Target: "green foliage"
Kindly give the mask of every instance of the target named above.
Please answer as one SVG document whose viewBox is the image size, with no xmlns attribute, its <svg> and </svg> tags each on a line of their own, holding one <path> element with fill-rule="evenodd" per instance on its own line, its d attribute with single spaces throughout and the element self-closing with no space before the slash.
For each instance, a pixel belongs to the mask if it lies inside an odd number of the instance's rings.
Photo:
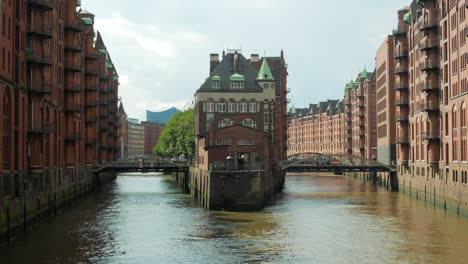
<svg viewBox="0 0 468 264">
<path fill-rule="evenodd" d="M 166 125 L 159 139 L 157 144 L 153 149 L 154 154 L 165 157 L 170 157 L 184 155 L 187 157 L 194 157 L 195 146 L 194 109 L 189 109 L 185 111 L 175 114 Z"/>
</svg>

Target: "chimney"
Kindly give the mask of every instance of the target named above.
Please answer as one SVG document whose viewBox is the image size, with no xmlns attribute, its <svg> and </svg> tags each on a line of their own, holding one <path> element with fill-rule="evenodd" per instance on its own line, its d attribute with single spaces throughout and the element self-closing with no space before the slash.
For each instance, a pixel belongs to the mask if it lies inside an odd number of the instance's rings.
<svg viewBox="0 0 468 264">
<path fill-rule="evenodd" d="M 255 69 L 259 70 L 260 66 L 260 61 L 259 54 L 251 54 L 250 62 L 251 64 Z"/>
<path fill-rule="evenodd" d="M 218 66 L 220 62 L 219 59 L 219 54 L 210 54 L 210 74 L 212 73 L 214 69 Z"/>
<path fill-rule="evenodd" d="M 238 55 L 237 50 L 234 54 L 233 59 L 234 57 L 234 72 L 237 73 L 238 71 L 238 66 L 237 68 L 238 64 L 237 66 L 238 60 Z"/>
</svg>

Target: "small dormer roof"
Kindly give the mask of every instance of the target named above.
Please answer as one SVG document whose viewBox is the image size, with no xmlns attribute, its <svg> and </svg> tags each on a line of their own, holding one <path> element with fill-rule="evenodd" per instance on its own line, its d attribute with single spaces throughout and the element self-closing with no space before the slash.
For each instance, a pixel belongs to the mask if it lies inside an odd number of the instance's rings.
<svg viewBox="0 0 468 264">
<path fill-rule="evenodd" d="M 229 79 L 231 81 L 245 81 L 245 77 L 242 75 L 238 73 L 234 73 L 236 74 L 231 75 Z"/>
</svg>

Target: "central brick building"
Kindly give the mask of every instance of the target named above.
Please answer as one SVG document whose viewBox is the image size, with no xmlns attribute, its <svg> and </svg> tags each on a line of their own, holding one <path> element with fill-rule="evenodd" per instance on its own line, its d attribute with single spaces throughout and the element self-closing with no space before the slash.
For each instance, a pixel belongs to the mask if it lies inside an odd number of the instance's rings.
<svg viewBox="0 0 468 264">
<path fill-rule="evenodd" d="M 285 154 L 285 145 L 279 143 L 285 139 L 285 114 L 287 66 L 282 55 L 278 57 L 260 59 L 258 55 L 252 55 L 249 61 L 240 52 L 224 53 L 221 62 L 218 54 L 212 54 L 210 62 L 210 76 L 196 93 L 195 112 L 196 152 L 196 167 L 192 169 L 192 193 L 206 207 L 210 209 L 233 208 L 260 208 L 283 185 L 284 175 L 277 170 L 277 163 Z"/>
</svg>

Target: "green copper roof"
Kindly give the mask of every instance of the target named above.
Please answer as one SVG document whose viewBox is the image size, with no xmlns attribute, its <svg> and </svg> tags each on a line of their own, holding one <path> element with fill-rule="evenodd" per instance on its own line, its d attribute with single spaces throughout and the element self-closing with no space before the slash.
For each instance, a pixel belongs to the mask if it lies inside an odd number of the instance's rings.
<svg viewBox="0 0 468 264">
<path fill-rule="evenodd" d="M 81 0 L 77 0 L 77 5 L 78 7 L 81 6 Z"/>
<path fill-rule="evenodd" d="M 351 89 L 355 88 L 353 87 L 355 86 L 353 81 L 352 80 L 348 83 L 347 88 Z"/>
<path fill-rule="evenodd" d="M 83 21 L 85 25 L 92 25 L 93 23 L 92 19 L 90 18 L 82 18 L 82 22 Z"/>
<path fill-rule="evenodd" d="M 303 117 L 303 112 L 301 110 L 298 116 L 300 117 Z"/>
<path fill-rule="evenodd" d="M 107 63 L 107 67 L 108 69 L 113 68 L 113 66 L 110 62 L 108 65 Z"/>
<path fill-rule="evenodd" d="M 332 111 L 333 109 L 331 102 L 328 106 L 327 111 Z"/>
<path fill-rule="evenodd" d="M 315 109 L 313 108 L 311 108 L 309 112 L 310 115 L 315 115 Z"/>
<path fill-rule="evenodd" d="M 411 24 L 411 15 L 412 14 L 408 13 L 406 14 L 405 14 L 403 19 L 407 24 Z"/>
<path fill-rule="evenodd" d="M 217 75 L 216 75 L 212 77 L 212 81 L 221 81 L 221 77 Z"/>
<path fill-rule="evenodd" d="M 104 49 L 99 49 L 99 53 L 104 54 L 106 53 L 106 50 Z"/>
<path fill-rule="evenodd" d="M 364 69 L 361 73 L 360 78 L 363 79 L 367 79 L 368 77 L 368 73 L 366 69 L 364 67 Z"/>
<path fill-rule="evenodd" d="M 232 75 L 229 80 L 232 81 L 245 81 L 245 77 L 243 75 L 236 73 Z"/>
<path fill-rule="evenodd" d="M 256 80 L 259 81 L 275 81 L 269 66 L 266 58 L 264 58 L 260 69 Z"/>
<path fill-rule="evenodd" d="M 119 78 L 117 76 L 113 78 L 114 81 L 118 81 Z"/>
</svg>

